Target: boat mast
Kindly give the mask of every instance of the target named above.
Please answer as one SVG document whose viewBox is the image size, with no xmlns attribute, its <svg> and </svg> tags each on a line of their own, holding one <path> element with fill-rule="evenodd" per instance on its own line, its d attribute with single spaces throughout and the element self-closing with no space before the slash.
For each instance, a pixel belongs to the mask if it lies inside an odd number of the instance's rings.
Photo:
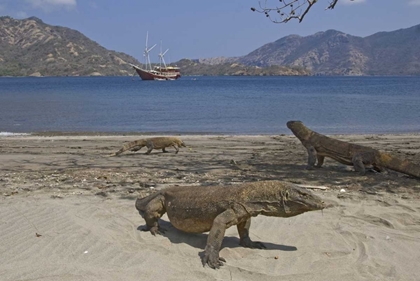
<svg viewBox="0 0 420 281">
<path fill-rule="evenodd" d="M 151 64 L 150 60 L 149 53 L 156 45 L 156 44 L 154 45 L 150 48 L 148 48 L 148 30 L 147 32 L 146 38 L 146 42 L 145 49 L 143 55 L 145 58 L 145 59 L 146 70 L 151 70 Z"/>
<path fill-rule="evenodd" d="M 165 68 L 167 67 L 164 59 L 164 55 L 168 52 L 169 49 L 167 49 L 163 54 L 162 51 L 162 42 L 161 40 L 160 53 L 158 54 L 160 63 L 160 69 L 161 67 L 162 62 Z"/>
</svg>

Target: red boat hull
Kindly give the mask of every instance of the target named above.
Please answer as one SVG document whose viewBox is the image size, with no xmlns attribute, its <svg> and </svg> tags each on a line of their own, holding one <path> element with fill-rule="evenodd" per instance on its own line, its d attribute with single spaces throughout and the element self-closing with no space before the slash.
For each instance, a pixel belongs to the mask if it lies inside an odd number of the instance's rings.
<svg viewBox="0 0 420 281">
<path fill-rule="evenodd" d="M 158 71 L 154 70 L 150 71 L 144 70 L 138 67 L 133 65 L 133 67 L 142 80 L 175 80 L 181 77 L 180 72 L 178 71 Z"/>
</svg>

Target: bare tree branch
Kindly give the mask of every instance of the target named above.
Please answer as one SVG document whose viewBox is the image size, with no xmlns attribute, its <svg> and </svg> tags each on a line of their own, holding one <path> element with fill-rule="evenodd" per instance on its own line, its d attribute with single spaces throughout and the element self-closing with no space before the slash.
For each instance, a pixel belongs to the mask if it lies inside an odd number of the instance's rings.
<svg viewBox="0 0 420 281">
<path fill-rule="evenodd" d="M 259 8 L 252 7 L 251 10 L 255 12 L 262 13 L 274 23 L 285 23 L 293 19 L 297 19 L 300 23 L 312 7 L 319 0 L 279 0 L 279 6 L 273 7 L 269 7 L 268 4 L 269 0 L 264 0 L 263 3 L 259 0 Z M 334 9 L 336 5 L 339 0 L 330 0 L 330 2 L 326 9 Z M 349 1 L 355 1 L 351 0 Z"/>
</svg>

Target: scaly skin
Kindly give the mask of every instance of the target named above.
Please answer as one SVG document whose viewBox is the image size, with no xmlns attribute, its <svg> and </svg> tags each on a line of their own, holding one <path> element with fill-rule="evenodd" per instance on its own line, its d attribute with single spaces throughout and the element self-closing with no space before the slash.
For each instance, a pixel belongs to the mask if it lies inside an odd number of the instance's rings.
<svg viewBox="0 0 420 281">
<path fill-rule="evenodd" d="M 353 165 L 356 171 L 363 175 L 365 174 L 366 168 L 371 167 L 377 171 L 381 172 L 385 168 L 400 172 L 415 177 L 420 178 L 420 166 L 406 160 L 401 160 L 391 155 L 369 147 L 349 143 L 331 138 L 313 131 L 308 128 L 300 121 L 288 121 L 287 126 L 300 141 L 307 150 L 308 154 L 308 160 L 307 169 L 311 169 L 314 167 L 320 167 L 323 165 L 325 156 L 331 158 L 345 165 Z"/>
<path fill-rule="evenodd" d="M 146 197 L 137 199 L 135 205 L 140 214 L 146 221 L 146 231 L 150 231 L 153 235 L 160 234 L 165 231 L 158 225 L 158 219 L 166 212 L 173 226 L 182 231 L 192 233 L 200 233 L 210 231 L 202 262 L 213 268 L 219 268 L 225 261 L 219 254 L 226 229 L 236 224 L 240 239 L 240 245 L 251 248 L 266 248 L 261 242 L 253 242 L 249 236 L 249 230 L 252 217 L 259 215 L 282 217 L 296 216 L 305 212 L 324 209 L 324 204 L 322 199 L 305 189 L 289 183 L 277 181 L 262 181 L 242 185 L 224 186 L 214 186 L 200 187 L 196 186 L 176 187 L 171 187 Z"/>
<path fill-rule="evenodd" d="M 164 148 L 170 147 L 174 147 L 176 151 L 176 155 L 179 151 L 179 147 L 186 147 L 183 141 L 176 137 L 156 137 L 152 138 L 149 138 L 137 140 L 128 143 L 124 145 L 120 150 L 114 153 L 109 156 L 117 156 L 124 152 L 128 150 L 133 151 L 139 151 L 142 147 L 146 146 L 148 149 L 145 154 L 150 154 L 153 149 L 161 149 L 164 153 L 168 152 Z"/>
</svg>

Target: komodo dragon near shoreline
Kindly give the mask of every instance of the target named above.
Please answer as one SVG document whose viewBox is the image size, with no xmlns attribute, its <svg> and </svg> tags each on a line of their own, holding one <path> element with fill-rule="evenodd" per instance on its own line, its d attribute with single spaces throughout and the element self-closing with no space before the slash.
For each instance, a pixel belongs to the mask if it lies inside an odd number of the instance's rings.
<svg viewBox="0 0 420 281">
<path fill-rule="evenodd" d="M 152 138 L 149 138 L 136 140 L 123 145 L 121 149 L 115 153 L 114 153 L 109 156 L 117 156 L 124 152 L 128 150 L 133 151 L 139 151 L 142 147 L 146 146 L 148 149 L 145 154 L 150 154 L 153 149 L 161 149 L 164 153 L 168 152 L 164 148 L 170 147 L 174 147 L 176 151 L 175 154 L 179 153 L 179 147 L 186 147 L 183 141 L 176 137 L 156 137 Z"/>
<path fill-rule="evenodd" d="M 346 142 L 331 138 L 313 131 L 308 128 L 300 121 L 288 121 L 287 126 L 300 141 L 307 150 L 308 154 L 308 161 L 307 168 L 320 167 L 323 165 L 325 156 L 331 158 L 345 165 L 353 165 L 355 170 L 364 176 L 366 169 L 371 167 L 380 173 L 385 168 L 406 174 L 420 179 L 420 166 L 406 160 L 401 160 L 391 155 L 366 146 L 359 145 Z"/>
<path fill-rule="evenodd" d="M 146 197 L 137 199 L 134 205 L 146 222 L 146 228 L 142 231 L 149 231 L 154 235 L 165 232 L 158 224 L 158 219 L 166 212 L 171 223 L 174 227 L 182 231 L 192 233 L 200 233 L 210 231 L 202 260 L 203 264 L 215 269 L 221 267 L 226 260 L 219 256 L 219 254 L 226 229 L 233 225 L 237 225 L 241 246 L 252 248 L 265 248 L 263 243 L 250 241 L 249 232 L 251 218 L 260 215 L 279 217 L 289 217 L 298 215 L 305 212 L 324 209 L 325 205 L 321 198 L 305 189 L 289 183 L 277 181 L 262 181 L 242 185 L 224 186 L 210 186 L 204 187 L 194 186 L 172 187 L 162 190 Z"/>
</svg>

